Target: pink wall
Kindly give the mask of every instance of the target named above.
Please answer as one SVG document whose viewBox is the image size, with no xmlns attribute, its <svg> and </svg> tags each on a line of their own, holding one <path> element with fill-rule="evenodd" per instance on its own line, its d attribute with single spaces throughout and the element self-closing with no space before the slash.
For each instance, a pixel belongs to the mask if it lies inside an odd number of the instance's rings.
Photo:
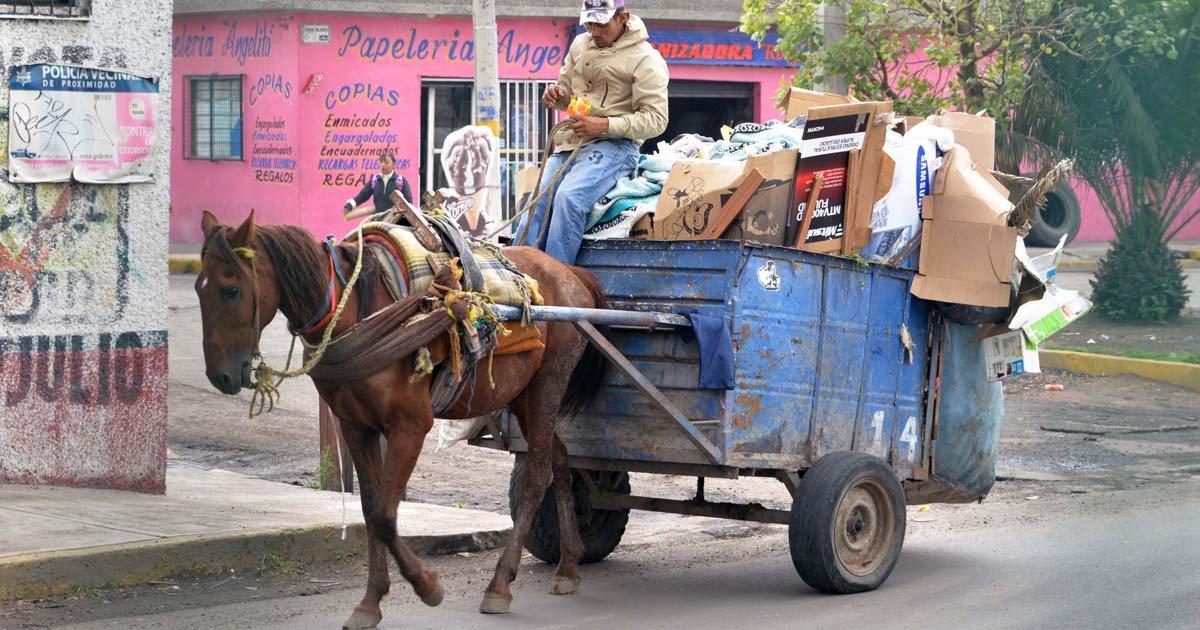
<svg viewBox="0 0 1200 630">
<path fill-rule="evenodd" d="M 1082 242 L 1095 242 L 1108 241 L 1114 238 L 1114 232 L 1092 188 L 1082 181 L 1073 180 L 1072 187 L 1081 202 L 1081 227 L 1076 240 Z M 1187 241 L 1200 241 L 1200 218 L 1196 218 L 1186 225 L 1176 236 L 1176 240 Z M 1183 216 L 1193 213 L 1200 207 L 1200 192 L 1187 203 Z"/>
<path fill-rule="evenodd" d="M 263 16 L 233 21 L 216 18 L 176 20 L 173 35 L 174 62 L 172 150 L 172 213 L 169 233 L 172 242 L 201 242 L 200 217 L 202 209 L 209 209 L 228 222 L 240 221 L 252 207 L 259 221 L 270 223 L 295 221 L 301 190 L 285 181 L 298 181 L 300 116 L 297 102 L 300 97 L 297 81 L 299 35 L 297 22 L 291 16 Z M 191 93 L 187 75 L 243 75 L 243 161 L 211 161 L 185 158 L 190 146 Z"/>
<path fill-rule="evenodd" d="M 178 19 L 175 23 L 175 94 L 171 242 L 200 242 L 200 212 L 207 208 L 229 223 L 240 221 L 251 207 L 262 222 L 302 224 L 319 236 L 330 232 L 340 236 L 352 226 L 339 215 L 342 204 L 362 187 L 363 178 L 376 171 L 375 154 L 388 147 L 397 154 L 399 170 L 416 189 L 421 158 L 421 80 L 433 78 L 471 79 L 474 71 L 474 46 L 470 19 L 344 14 L 274 14 L 227 20 L 215 17 Z M 245 74 L 244 109 L 244 161 L 220 162 L 186 159 L 189 104 L 186 75 L 212 74 Z M 557 76 L 575 24 L 573 20 L 500 19 L 498 35 L 501 79 L 552 79 Z M 763 120 L 781 116 L 771 101 L 787 69 L 771 68 L 702 66 L 672 64 L 672 78 L 759 83 L 755 109 Z M 326 44 L 301 44 L 299 32 L 302 24 L 326 24 L 332 40 Z M 303 92 L 311 76 L 324 75 L 310 95 Z"/>
</svg>

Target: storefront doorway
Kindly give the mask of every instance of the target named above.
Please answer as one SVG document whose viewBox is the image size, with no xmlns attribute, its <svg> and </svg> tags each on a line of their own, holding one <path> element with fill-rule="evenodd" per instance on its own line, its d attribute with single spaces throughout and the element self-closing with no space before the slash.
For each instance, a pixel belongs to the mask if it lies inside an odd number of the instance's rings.
<svg viewBox="0 0 1200 630">
<path fill-rule="evenodd" d="M 642 147 L 642 153 L 654 153 L 659 141 L 669 141 L 681 134 L 694 133 L 715 139 L 721 139 L 721 126 L 755 120 L 754 110 L 755 84 L 689 80 L 671 80 L 669 87 L 669 122 L 666 130 L 663 134 L 644 143 Z"/>
</svg>

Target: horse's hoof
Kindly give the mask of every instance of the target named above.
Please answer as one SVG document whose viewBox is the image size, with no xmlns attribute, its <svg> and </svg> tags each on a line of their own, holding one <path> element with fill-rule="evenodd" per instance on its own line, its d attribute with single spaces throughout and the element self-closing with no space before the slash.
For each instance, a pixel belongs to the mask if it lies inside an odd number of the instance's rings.
<svg viewBox="0 0 1200 630">
<path fill-rule="evenodd" d="M 423 603 L 430 607 L 435 607 L 442 603 L 444 596 L 444 590 L 439 580 L 435 584 L 435 588 L 428 594 L 419 598 Z"/>
<path fill-rule="evenodd" d="M 352 614 L 343 624 L 343 630 L 367 630 L 376 628 L 382 617 L 381 615 L 366 611 L 359 608 L 355 608 Z"/>
<path fill-rule="evenodd" d="M 569 595 L 577 592 L 582 578 L 574 577 L 570 577 L 554 576 L 552 580 L 552 587 L 550 593 L 556 595 Z"/>
<path fill-rule="evenodd" d="M 510 594 L 503 595 L 490 592 L 485 592 L 483 600 L 480 606 L 480 612 L 486 614 L 503 614 L 509 612 L 513 596 Z"/>
</svg>

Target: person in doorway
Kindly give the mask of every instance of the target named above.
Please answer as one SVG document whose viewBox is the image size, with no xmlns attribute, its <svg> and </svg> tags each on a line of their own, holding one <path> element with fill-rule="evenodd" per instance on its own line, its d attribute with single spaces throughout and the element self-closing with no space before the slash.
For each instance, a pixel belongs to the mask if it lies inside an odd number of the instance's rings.
<svg viewBox="0 0 1200 630">
<path fill-rule="evenodd" d="M 407 180 L 395 170 L 396 159 L 394 153 L 385 150 L 379 156 L 380 173 L 374 175 L 356 196 L 348 200 L 344 206 L 343 215 L 348 219 L 364 216 L 368 213 L 364 211 L 354 212 L 358 207 L 369 200 L 373 200 L 373 209 L 369 214 L 374 214 L 390 210 L 393 206 L 391 199 L 391 194 L 398 190 L 409 203 L 413 203 L 413 198 Z"/>
<path fill-rule="evenodd" d="M 666 61 L 649 43 L 647 30 L 642 20 L 626 11 L 624 0 L 583 0 L 580 22 L 586 29 L 571 44 L 557 83 L 548 87 L 541 98 L 544 106 L 565 112 L 573 96 L 591 102 L 591 114 L 572 118 L 569 127 L 552 138 L 556 151 L 545 164 L 539 189 L 544 194 L 531 214 L 525 217 L 517 233 L 520 245 L 536 246 L 568 265 L 575 263 L 588 216 L 595 203 L 622 177 L 630 175 L 636 165 L 641 141 L 660 135 L 668 124 L 667 92 L 669 77 Z M 574 149 L 580 152 L 563 175 L 556 191 L 546 191 Z M 541 236 L 549 212 L 549 226 Z"/>
</svg>

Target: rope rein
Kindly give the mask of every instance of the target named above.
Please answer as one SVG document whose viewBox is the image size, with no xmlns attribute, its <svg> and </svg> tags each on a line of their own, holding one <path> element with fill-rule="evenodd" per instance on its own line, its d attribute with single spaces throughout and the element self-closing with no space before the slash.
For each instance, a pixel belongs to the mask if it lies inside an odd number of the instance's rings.
<svg viewBox="0 0 1200 630">
<path fill-rule="evenodd" d="M 538 171 L 537 182 L 533 194 L 528 197 L 522 208 L 491 233 L 486 236 L 484 240 L 490 240 L 506 230 L 523 216 L 532 212 L 547 193 L 551 193 L 551 201 L 546 214 L 538 241 L 545 235 L 552 211 L 553 193 L 583 148 L 597 139 L 593 138 L 584 141 L 575 148 L 556 172 L 549 186 L 543 189 L 541 185 L 542 177 L 549 159 L 552 154 L 552 145 L 548 142 Z M 572 121 L 568 119 L 557 124 L 549 131 L 548 136 L 551 140 L 560 131 L 567 128 Z M 532 221 L 525 224 L 513 244 L 520 245 L 528 234 Z"/>
<path fill-rule="evenodd" d="M 257 272 L 253 250 L 248 254 L 237 252 L 251 260 L 255 285 L 254 329 L 256 335 L 252 358 L 257 364 L 252 371 L 251 384 L 254 390 L 250 404 L 249 417 L 254 418 L 272 410 L 280 398 L 279 387 L 284 380 L 306 375 L 320 362 L 333 337 L 333 332 L 346 306 L 361 273 L 365 248 L 362 239 L 362 228 L 366 220 L 358 224 L 356 230 L 359 246 L 354 268 L 328 324 L 323 331 L 322 338 L 307 361 L 297 370 L 289 370 L 297 336 L 294 333 L 287 361 L 282 371 L 272 368 L 261 354 L 258 343 L 262 333 L 259 329 Z"/>
</svg>

